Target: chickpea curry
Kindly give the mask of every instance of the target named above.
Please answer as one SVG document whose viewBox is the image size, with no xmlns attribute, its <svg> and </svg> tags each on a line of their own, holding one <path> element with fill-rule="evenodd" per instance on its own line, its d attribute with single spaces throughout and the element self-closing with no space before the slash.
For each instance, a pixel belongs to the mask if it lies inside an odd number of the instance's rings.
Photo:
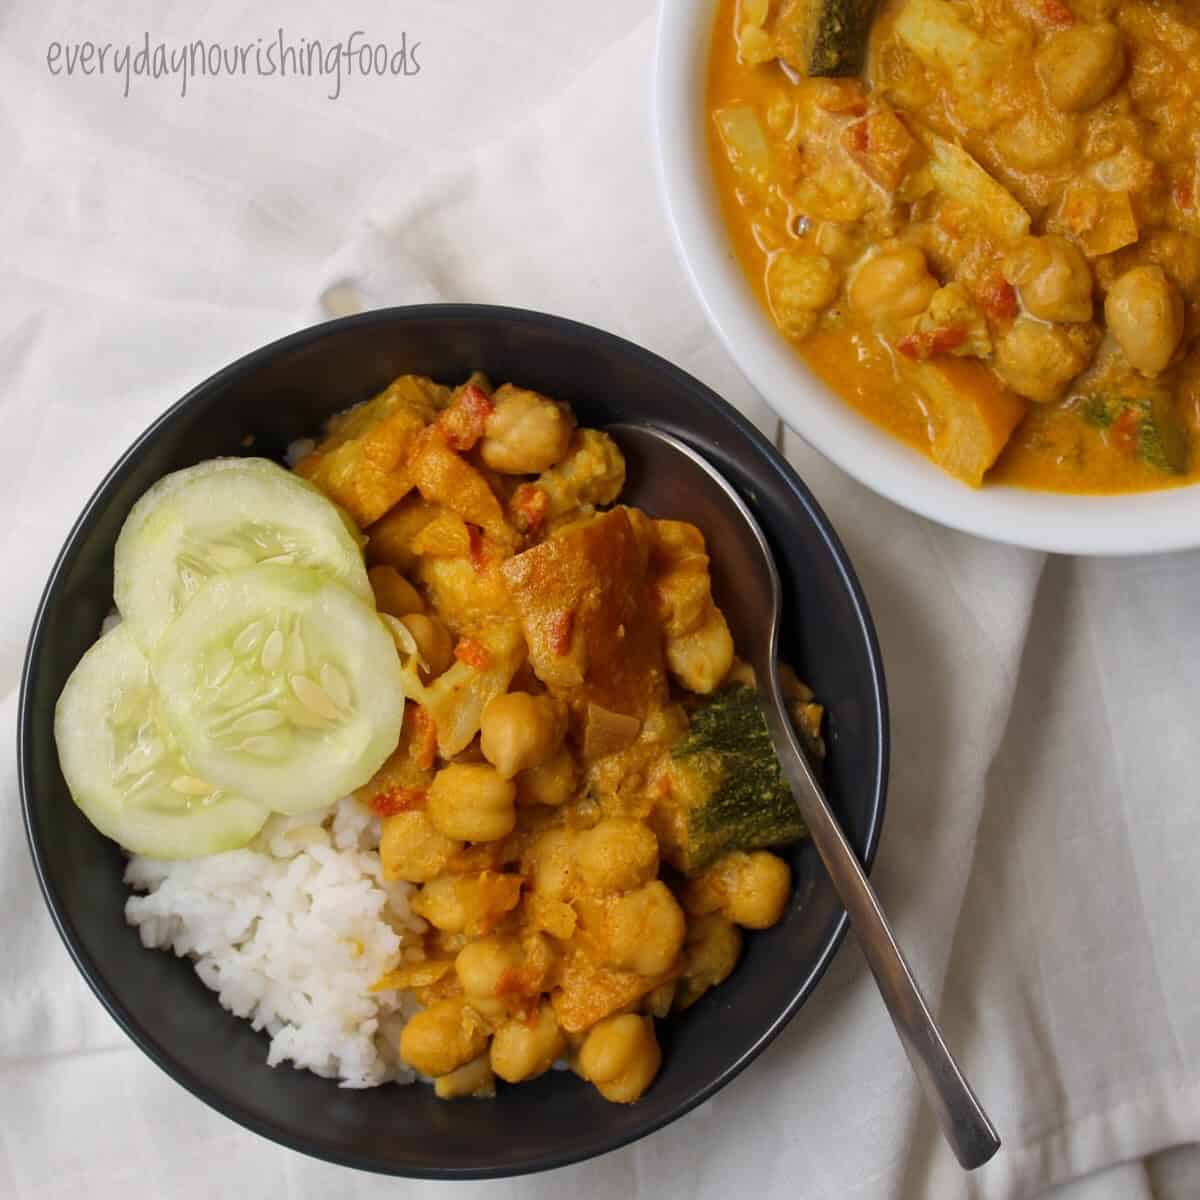
<svg viewBox="0 0 1200 1200">
<path fill-rule="evenodd" d="M 712 158 L 726 224 L 739 261 L 774 323 L 818 376 L 852 407 L 971 486 L 995 482 L 1066 492 L 1126 492 L 1196 482 L 1200 467 L 1200 67 L 1200 9 L 1176 0 L 752 0 L 720 0 L 713 37 L 707 97 Z"/>
<path fill-rule="evenodd" d="M 398 748 L 358 796 L 381 820 L 379 854 L 385 879 L 415 884 L 411 908 L 428 925 L 422 943 L 373 987 L 407 990 L 420 1007 L 399 1032 L 397 1053 L 445 1098 L 494 1094 L 496 1079 L 520 1083 L 565 1062 L 613 1102 L 632 1102 L 652 1083 L 661 1062 L 653 1021 L 687 1008 L 732 972 L 741 952 L 744 929 L 766 929 L 781 918 L 790 895 L 790 867 L 769 850 L 804 833 L 759 713 L 750 669 L 737 659 L 727 623 L 712 597 L 705 540 L 697 527 L 618 505 L 625 467 L 618 445 L 602 431 L 578 428 L 570 407 L 536 392 L 476 376 L 455 389 L 405 375 L 373 399 L 333 419 L 323 440 L 294 468 L 345 509 L 365 534 L 370 584 L 400 653 L 408 702 Z M 795 676 L 785 671 L 793 719 L 815 761 L 823 754 L 820 706 Z"/>
</svg>

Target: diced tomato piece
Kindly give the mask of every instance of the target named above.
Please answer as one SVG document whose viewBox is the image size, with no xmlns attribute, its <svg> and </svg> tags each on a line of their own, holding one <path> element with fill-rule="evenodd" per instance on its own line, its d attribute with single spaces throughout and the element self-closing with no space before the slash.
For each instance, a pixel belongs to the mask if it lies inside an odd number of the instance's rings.
<svg viewBox="0 0 1200 1200">
<path fill-rule="evenodd" d="M 547 618 L 547 629 L 548 643 L 553 653 L 558 656 L 564 656 L 569 653 L 574 623 L 574 610 L 562 609 L 554 612 Z"/>
<path fill-rule="evenodd" d="M 415 765 L 424 770 L 431 769 L 434 764 L 437 746 L 437 735 L 436 724 L 430 713 L 421 705 L 411 703 L 406 707 L 405 720 L 411 723 L 412 735 L 409 751 Z"/>
<path fill-rule="evenodd" d="M 1137 414 L 1130 409 L 1126 409 L 1116 418 L 1111 427 L 1111 436 L 1114 443 L 1121 450 L 1131 454 L 1136 450 L 1139 422 Z"/>
<path fill-rule="evenodd" d="M 1041 7 L 1045 18 L 1049 23 L 1059 26 L 1066 26 L 1073 25 L 1076 19 L 1072 9 L 1060 0 L 1043 0 Z"/>
<path fill-rule="evenodd" d="M 426 806 L 427 794 L 424 789 L 412 788 L 393 788 L 378 793 L 368 801 L 368 807 L 378 816 L 388 816 L 407 811 L 422 809 Z"/>
<path fill-rule="evenodd" d="M 950 351 L 964 344 L 967 339 L 967 330 L 961 327 L 950 327 L 919 333 L 909 334 L 899 340 L 896 347 L 898 352 L 910 358 L 922 361 Z"/>
<path fill-rule="evenodd" d="M 932 331 L 930 335 L 931 356 L 946 353 L 961 346 L 966 342 L 968 334 L 966 329 L 961 327 L 945 328 Z"/>
<path fill-rule="evenodd" d="M 544 527 L 548 513 L 549 496 L 543 489 L 534 484 L 522 483 L 516 490 L 512 498 L 511 507 L 515 522 L 523 533 L 536 534 Z"/>
<path fill-rule="evenodd" d="M 995 320 L 1009 320 L 1015 318 L 1019 310 L 1017 294 L 1014 286 L 1001 276 L 997 275 L 986 283 L 983 290 L 983 302 L 987 314 Z"/>
<path fill-rule="evenodd" d="M 455 658 L 478 670 L 485 670 L 491 663 L 491 655 L 487 648 L 480 642 L 470 637 L 463 637 L 456 645 L 454 651 Z"/>
<path fill-rule="evenodd" d="M 484 434 L 486 421 L 494 410 L 494 404 L 488 395 L 475 385 L 468 385 L 462 391 L 453 404 L 440 414 L 436 425 L 452 449 L 462 452 L 469 451 Z"/>
</svg>

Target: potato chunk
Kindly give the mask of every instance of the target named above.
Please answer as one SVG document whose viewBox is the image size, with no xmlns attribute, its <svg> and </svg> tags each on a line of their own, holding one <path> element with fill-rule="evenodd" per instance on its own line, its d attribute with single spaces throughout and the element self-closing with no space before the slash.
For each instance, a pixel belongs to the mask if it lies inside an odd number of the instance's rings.
<svg viewBox="0 0 1200 1200">
<path fill-rule="evenodd" d="M 438 506 L 430 504 L 416 494 L 407 497 L 391 509 L 367 530 L 366 559 L 371 565 L 388 565 L 400 572 L 407 572 L 416 564 L 418 556 L 413 548 L 413 542 L 422 529 L 436 518 L 443 510 Z"/>
<path fill-rule="evenodd" d="M 905 376 L 919 389 L 929 404 L 936 428 L 930 452 L 938 465 L 964 482 L 978 488 L 1026 410 L 1024 401 L 1001 384 L 990 370 L 975 360 L 940 358 L 904 366 Z"/>
<path fill-rule="evenodd" d="M 483 529 L 486 534 L 502 546 L 509 547 L 515 544 L 514 531 L 508 523 L 499 500 L 482 475 L 448 445 L 438 430 L 431 428 L 415 440 L 408 466 L 411 476 L 411 482 L 429 503 L 440 504 L 466 521 Z"/>
<path fill-rule="evenodd" d="M 327 428 L 327 435 L 310 454 L 296 464 L 295 471 L 348 511 L 361 528 L 373 523 L 404 497 L 414 483 L 406 461 L 418 435 L 433 419 L 450 392 L 421 376 L 403 375 L 370 400 L 332 418 Z"/>
<path fill-rule="evenodd" d="M 559 1025 L 569 1034 L 581 1033 L 599 1021 L 633 1004 L 675 975 L 674 969 L 659 976 L 645 976 L 632 971 L 614 969 L 596 964 L 586 953 L 575 952 L 564 963 L 560 985 L 550 997 Z"/>
<path fill-rule="evenodd" d="M 665 671 L 658 630 L 644 618 L 652 605 L 647 579 L 645 556 L 626 511 L 618 508 L 576 525 L 504 563 L 501 571 L 520 614 L 531 665 L 538 678 L 576 710 L 582 711 L 589 701 L 611 710 L 640 718 L 665 699 Z"/>
</svg>

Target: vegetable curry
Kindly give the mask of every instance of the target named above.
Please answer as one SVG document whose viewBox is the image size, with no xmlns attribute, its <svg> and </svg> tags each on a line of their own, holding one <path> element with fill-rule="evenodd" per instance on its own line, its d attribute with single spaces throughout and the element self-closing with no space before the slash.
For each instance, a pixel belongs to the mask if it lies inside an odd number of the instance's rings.
<svg viewBox="0 0 1200 1200">
<path fill-rule="evenodd" d="M 428 925 L 424 941 L 374 987 L 409 990 L 420 1007 L 398 1034 L 396 1052 L 447 1097 L 492 1094 L 496 1079 L 519 1083 L 566 1061 L 611 1101 L 632 1102 L 650 1085 L 661 1063 L 653 1020 L 687 1008 L 734 969 L 745 929 L 763 929 L 781 918 L 791 892 L 789 866 L 766 848 L 794 840 L 804 832 L 771 747 L 747 666 L 737 659 L 729 628 L 713 598 L 704 535 L 685 521 L 656 519 L 618 503 L 626 469 L 618 445 L 603 432 L 578 428 L 569 406 L 538 393 L 476 376 L 456 389 L 404 375 L 373 399 L 334 419 L 323 440 L 295 468 L 347 511 L 365 534 L 370 584 L 400 653 L 408 702 L 398 748 L 358 797 L 381 818 L 380 857 L 384 878 L 417 884 L 411 907 Z M 792 716 L 815 761 L 822 755 L 821 708 L 794 675 L 785 671 Z"/>
<path fill-rule="evenodd" d="M 774 322 L 818 376 L 858 411 L 971 485 L 994 481 L 1059 491 L 1122 492 L 1194 482 L 1200 473 L 1200 352 L 1200 10 L 1174 0 L 883 0 L 721 0 L 713 36 L 707 102 L 713 163 L 728 231 L 742 266 Z"/>
</svg>

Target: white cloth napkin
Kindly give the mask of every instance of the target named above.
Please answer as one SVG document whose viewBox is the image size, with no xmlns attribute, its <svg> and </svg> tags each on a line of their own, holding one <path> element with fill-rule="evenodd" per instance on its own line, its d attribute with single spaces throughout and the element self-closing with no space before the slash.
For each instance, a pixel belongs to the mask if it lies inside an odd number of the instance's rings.
<svg viewBox="0 0 1200 1200">
<path fill-rule="evenodd" d="M 788 434 L 784 448 L 840 530 L 873 605 L 889 676 L 894 748 L 889 810 L 874 880 L 914 965 L 1006 1143 L 995 1162 L 970 1177 L 961 1175 L 921 1105 L 902 1053 L 852 939 L 802 1012 L 766 1056 L 709 1104 L 651 1139 L 591 1163 L 518 1182 L 456 1186 L 384 1181 L 319 1164 L 255 1138 L 206 1109 L 131 1049 L 74 972 L 41 905 L 18 820 L 11 737 L 3 776 L 8 819 L 0 836 L 0 1194 L 7 1196 L 338 1197 L 465 1195 L 726 1196 L 734 1187 L 772 1198 L 1018 1197 L 1200 1135 L 1200 955 L 1192 930 L 1200 849 L 1189 767 L 1198 698 L 1200 554 L 1122 563 L 1050 559 L 944 531 L 873 496 Z M 655 189 L 649 116 L 650 23 L 633 0 L 601 6 L 408 3 L 402 12 L 374 0 L 343 20 L 308 5 L 188 6 L 136 0 L 119 15 L 29 2 L 0 14 L 0 159 L 12 165 L 0 206 L 0 359 L 6 439 L 4 604 L 0 607 L 0 694 L 11 729 L 21 655 L 39 590 L 69 523 L 109 464 L 147 422 L 188 387 L 243 351 L 315 319 L 362 306 L 444 299 L 529 305 L 598 324 L 678 361 L 775 434 L 777 424 L 709 333 L 672 252 Z M 291 36 L 345 38 L 350 30 L 422 40 L 422 74 L 406 81 L 348 80 L 336 102 L 320 80 L 198 80 L 182 99 L 171 81 L 134 79 L 128 99 L 113 79 L 50 77 L 44 63 L 49 40 L 273 36 L 279 25 Z M 1071 1200 L 1150 1196 L 1146 1173 L 1134 1165 L 1086 1181 Z"/>
</svg>

